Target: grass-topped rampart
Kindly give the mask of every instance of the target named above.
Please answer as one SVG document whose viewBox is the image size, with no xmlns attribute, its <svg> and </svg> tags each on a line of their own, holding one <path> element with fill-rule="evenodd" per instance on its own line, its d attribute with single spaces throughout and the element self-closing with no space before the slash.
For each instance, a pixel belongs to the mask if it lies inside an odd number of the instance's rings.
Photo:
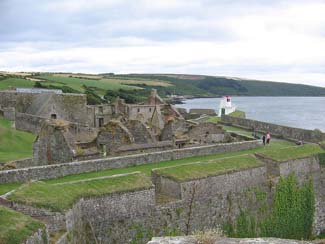
<svg viewBox="0 0 325 244">
<path fill-rule="evenodd" d="M 265 147 L 260 147 L 252 149 L 235 152 L 204 156 L 199 156 L 188 158 L 183 159 L 166 161 L 154 163 L 135 166 L 99 171 L 79 174 L 62 177 L 57 179 L 53 179 L 45 181 L 50 184 L 62 183 L 93 178 L 98 177 L 109 176 L 119 174 L 123 174 L 138 171 L 142 172 L 149 177 L 150 177 L 152 169 L 166 167 L 168 167 L 186 164 L 203 162 L 207 162 L 211 160 L 216 160 L 225 158 L 230 157 L 246 155 L 252 155 L 255 153 L 262 153 L 266 152 L 270 150 L 275 150 L 294 146 L 294 143 L 282 140 L 273 140 L 269 146 Z M 16 188 L 22 184 L 18 183 L 15 183 L 13 184 L 0 184 L 0 195 L 5 193 Z"/>
<path fill-rule="evenodd" d="M 126 192 L 150 188 L 152 185 L 150 178 L 139 172 L 136 172 L 131 174 L 107 178 L 92 179 L 87 181 L 80 181 L 56 184 L 50 184 L 43 182 L 35 182 L 26 184 L 17 189 L 12 194 L 8 196 L 8 200 L 20 203 L 61 212 L 72 207 L 73 204 L 81 198 L 93 197 L 110 194 L 118 192 Z"/>
<path fill-rule="evenodd" d="M 271 159 L 279 162 L 297 159 L 315 155 L 317 155 L 325 152 L 324 151 L 318 144 L 306 144 L 304 145 L 298 146 L 285 148 L 274 150 L 269 150 L 262 153 L 261 154 L 261 155 Z"/>
<path fill-rule="evenodd" d="M 17 244 L 24 243 L 24 241 L 39 229 L 45 227 L 43 223 L 32 218 L 10 209 L 2 206 L 0 206 L 0 244 Z"/>
<path fill-rule="evenodd" d="M 244 156 L 225 158 L 226 159 L 213 160 L 205 162 L 200 163 L 196 163 L 165 168 L 158 169 L 152 170 L 156 173 L 161 176 L 172 179 L 179 182 L 186 181 L 208 177 L 232 172 L 261 166 L 264 164 L 252 155 L 242 155 Z"/>
</svg>

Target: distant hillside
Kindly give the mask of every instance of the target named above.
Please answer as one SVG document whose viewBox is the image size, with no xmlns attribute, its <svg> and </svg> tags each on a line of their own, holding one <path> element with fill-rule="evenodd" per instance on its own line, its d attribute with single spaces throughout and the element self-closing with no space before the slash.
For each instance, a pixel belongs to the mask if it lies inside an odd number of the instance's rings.
<svg viewBox="0 0 325 244">
<path fill-rule="evenodd" d="M 67 93 L 83 93 L 87 94 L 89 104 L 105 103 L 107 100 L 112 101 L 118 96 L 130 103 L 138 102 L 143 100 L 149 95 L 151 88 L 156 88 L 159 94 L 164 97 L 168 95 L 184 95 L 196 97 L 206 97 L 228 95 L 255 96 L 325 96 L 325 88 L 303 85 L 265 81 L 249 80 L 229 77 L 179 74 L 122 74 L 116 75 L 112 73 L 93 75 L 95 74 L 63 73 L 48 73 L 32 72 L 34 73 L 20 72 L 13 73 L 5 72 L 0 72 L 0 90 L 16 88 L 17 87 L 33 87 L 53 89 L 60 89 Z"/>
<path fill-rule="evenodd" d="M 295 84 L 265 81 L 251 80 L 237 78 L 212 76 L 192 75 L 175 75 L 169 74 L 165 75 L 163 74 L 159 75 L 141 74 L 132 74 L 126 76 L 131 77 L 151 79 L 156 79 L 168 82 L 174 85 L 163 89 L 169 92 L 185 95 L 205 96 L 232 95 L 257 96 L 325 96 L 325 88 L 306 85 Z"/>
</svg>

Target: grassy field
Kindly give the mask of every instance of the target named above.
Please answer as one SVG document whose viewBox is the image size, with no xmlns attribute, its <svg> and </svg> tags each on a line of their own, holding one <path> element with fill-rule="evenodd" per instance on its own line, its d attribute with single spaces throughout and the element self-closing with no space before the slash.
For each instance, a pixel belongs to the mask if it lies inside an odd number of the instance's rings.
<svg viewBox="0 0 325 244">
<path fill-rule="evenodd" d="M 0 244 L 19 244 L 24 243 L 25 240 L 40 228 L 44 228 L 44 224 L 30 217 L 2 206 L 0 206 Z"/>
<path fill-rule="evenodd" d="M 35 139 L 34 135 L 26 132 L 18 131 L 12 127 L 12 122 L 1 117 L 0 118 L 0 164 L 6 162 L 19 159 L 30 157 L 32 156 L 32 145 Z"/>
<path fill-rule="evenodd" d="M 37 76 L 35 77 L 43 79 L 49 81 L 41 83 L 44 85 L 49 84 L 54 85 L 59 87 L 62 86 L 67 86 L 82 93 L 84 90 L 83 85 L 84 85 L 97 88 L 97 93 L 101 95 L 105 94 L 107 90 L 114 90 L 123 89 L 128 90 L 133 89 L 137 89 L 137 87 L 133 86 L 129 86 L 124 84 L 121 82 L 112 82 L 111 80 L 105 79 L 90 79 L 82 78 L 68 77 L 58 76 L 47 74 L 42 74 L 44 75 Z"/>
<path fill-rule="evenodd" d="M 277 161 L 284 161 L 306 157 L 313 155 L 316 155 L 320 153 L 324 153 L 325 152 L 319 145 L 315 144 L 304 144 L 306 145 L 292 147 L 290 148 L 275 150 L 271 150 L 261 153 L 264 155 L 268 157 Z"/>
<path fill-rule="evenodd" d="M 13 78 L 9 77 L 11 78 L 1 79 L 0 80 L 0 90 L 4 90 L 12 88 L 20 87 L 25 88 L 29 88 L 34 86 L 36 82 L 28 80 L 21 78 Z"/>
<path fill-rule="evenodd" d="M 42 207 L 56 211 L 63 211 L 69 209 L 76 201 L 82 197 L 98 196 L 118 192 L 130 191 L 148 188 L 151 187 L 152 183 L 149 177 L 147 177 L 141 173 L 137 172 L 133 174 L 103 179 L 93 179 L 89 181 L 80 182 L 80 181 L 61 184 L 47 184 L 43 182 L 35 182 L 23 185 L 16 190 L 13 194 L 9 195 L 8 199 L 16 202 L 28 204 L 38 207 Z"/>
<path fill-rule="evenodd" d="M 153 170 L 160 175 L 161 175 L 179 182 L 196 179 L 204 178 L 210 176 L 222 174 L 235 171 L 264 165 L 252 155 L 247 155 L 243 156 L 240 156 L 223 159 L 215 160 L 211 160 L 206 162 L 196 163 L 158 169 Z"/>
</svg>

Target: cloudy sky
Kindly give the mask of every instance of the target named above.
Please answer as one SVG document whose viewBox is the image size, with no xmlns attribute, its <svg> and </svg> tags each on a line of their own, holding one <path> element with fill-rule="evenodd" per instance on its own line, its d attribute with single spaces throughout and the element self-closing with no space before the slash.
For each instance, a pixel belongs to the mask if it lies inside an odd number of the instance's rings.
<svg viewBox="0 0 325 244">
<path fill-rule="evenodd" d="M 0 70 L 15 71 L 57 71 L 99 73 L 103 72 L 126 73 L 179 73 L 220 75 L 310 84 L 325 86 L 325 0 L 170 0 L 0 0 Z"/>
</svg>

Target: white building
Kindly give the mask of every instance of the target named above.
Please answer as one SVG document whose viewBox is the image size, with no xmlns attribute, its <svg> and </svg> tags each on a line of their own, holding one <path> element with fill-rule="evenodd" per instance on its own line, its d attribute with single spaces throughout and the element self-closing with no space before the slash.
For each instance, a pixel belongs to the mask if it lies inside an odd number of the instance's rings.
<svg viewBox="0 0 325 244">
<path fill-rule="evenodd" d="M 229 96 L 226 96 L 222 97 L 222 98 L 220 102 L 218 116 L 225 115 L 227 115 L 235 111 L 236 109 L 236 107 L 232 105 L 231 101 L 231 97 Z"/>
</svg>

